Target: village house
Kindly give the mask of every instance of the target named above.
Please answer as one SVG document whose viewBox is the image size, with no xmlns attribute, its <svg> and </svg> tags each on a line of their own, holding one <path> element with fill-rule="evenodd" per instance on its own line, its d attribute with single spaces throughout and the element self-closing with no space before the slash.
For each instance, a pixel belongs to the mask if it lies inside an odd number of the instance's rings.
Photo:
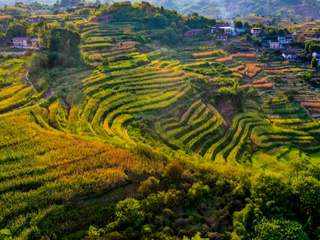
<svg viewBox="0 0 320 240">
<path fill-rule="evenodd" d="M 216 27 L 211 27 L 211 32 L 212 34 L 217 33 L 219 33 L 220 29 L 218 26 L 214 26 Z"/>
<path fill-rule="evenodd" d="M 222 42 L 227 42 L 228 40 L 228 35 L 226 34 L 222 34 L 217 36 L 217 40 L 221 41 Z"/>
<path fill-rule="evenodd" d="M 37 49 L 40 47 L 40 43 L 38 38 L 32 38 L 31 40 L 30 38 L 31 46 L 32 48 Z"/>
<path fill-rule="evenodd" d="M 260 35 L 262 32 L 262 28 L 252 28 L 251 30 L 251 34 L 255 36 L 260 36 Z"/>
<path fill-rule="evenodd" d="M 17 37 L 13 38 L 13 43 L 14 47 L 19 48 L 29 48 L 27 47 L 31 45 L 29 38 L 28 40 L 28 38 L 20 37 Z"/>
<path fill-rule="evenodd" d="M 31 17 L 30 19 L 29 17 L 29 22 L 35 24 L 40 22 L 40 19 L 36 17 Z"/>
<path fill-rule="evenodd" d="M 13 46 L 16 48 L 20 48 L 27 49 L 29 48 L 34 49 L 38 49 L 40 46 L 40 42 L 38 38 L 33 38 L 31 39 L 23 37 L 16 37 L 12 39 Z"/>
<path fill-rule="evenodd" d="M 279 41 L 273 40 L 269 40 L 269 48 L 272 49 L 281 49 L 282 47 L 281 43 Z"/>
<path fill-rule="evenodd" d="M 283 53 L 282 55 L 286 61 L 295 61 L 297 57 L 296 53 L 294 52 L 286 52 L 288 53 Z"/>
<path fill-rule="evenodd" d="M 236 33 L 238 34 L 245 33 L 246 32 L 246 28 L 236 28 Z"/>
<path fill-rule="evenodd" d="M 203 30 L 201 29 L 192 29 L 188 31 L 185 33 L 186 38 L 187 37 L 191 37 L 195 35 L 203 32 Z"/>
<path fill-rule="evenodd" d="M 292 42 L 292 37 L 290 36 L 278 36 L 278 40 L 282 45 L 285 44 L 291 44 Z"/>
<path fill-rule="evenodd" d="M 223 30 L 224 34 L 229 35 L 233 35 L 235 33 L 235 29 L 231 27 L 220 27 L 221 30 Z"/>
<path fill-rule="evenodd" d="M 312 56 L 318 60 L 318 66 L 320 66 L 320 52 L 313 52 Z"/>
<path fill-rule="evenodd" d="M 302 32 L 298 31 L 295 32 L 291 35 L 294 36 L 298 36 L 302 35 Z"/>
</svg>

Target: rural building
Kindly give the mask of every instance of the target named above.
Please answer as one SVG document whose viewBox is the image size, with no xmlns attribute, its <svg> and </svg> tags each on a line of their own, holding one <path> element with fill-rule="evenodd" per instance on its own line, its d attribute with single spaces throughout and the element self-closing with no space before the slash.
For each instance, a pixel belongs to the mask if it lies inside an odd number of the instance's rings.
<svg viewBox="0 0 320 240">
<path fill-rule="evenodd" d="M 228 40 L 228 35 L 226 34 L 222 34 L 217 36 L 217 40 L 221 41 L 222 42 L 227 42 Z"/>
<path fill-rule="evenodd" d="M 298 31 L 295 32 L 291 35 L 294 36 L 298 36 L 302 35 L 302 32 Z"/>
<path fill-rule="evenodd" d="M 295 52 L 286 52 L 288 53 L 283 53 L 282 56 L 283 56 L 285 60 L 290 61 L 295 61 L 297 57 Z"/>
<path fill-rule="evenodd" d="M 224 34 L 231 35 L 235 33 L 235 29 L 231 27 L 220 27 L 221 30 L 223 30 Z"/>
<path fill-rule="evenodd" d="M 29 21 L 30 23 L 34 23 L 35 24 L 40 22 L 40 19 L 36 17 L 32 17 L 28 19 L 30 20 Z"/>
<path fill-rule="evenodd" d="M 220 29 L 218 26 L 214 26 L 216 27 L 211 27 L 211 32 L 212 34 L 217 33 L 219 33 Z"/>
<path fill-rule="evenodd" d="M 31 39 L 30 40 L 32 49 L 33 48 L 39 48 L 40 47 L 40 43 L 38 38 L 33 38 Z"/>
<path fill-rule="evenodd" d="M 313 52 L 312 56 L 318 60 L 318 66 L 320 66 L 320 52 Z"/>
<path fill-rule="evenodd" d="M 197 34 L 202 33 L 203 30 L 201 29 L 192 29 L 188 31 L 185 33 L 186 38 L 187 37 L 190 37 Z"/>
<path fill-rule="evenodd" d="M 13 38 L 13 43 L 14 47 L 19 48 L 28 48 L 31 44 L 29 39 L 28 38 L 20 37 L 17 37 Z"/>
<path fill-rule="evenodd" d="M 32 38 L 32 39 L 21 37 L 16 37 L 12 39 L 13 46 L 16 48 L 29 48 L 38 49 L 40 46 L 40 42 L 38 38 Z"/>
<path fill-rule="evenodd" d="M 260 35 L 262 32 L 262 28 L 252 28 L 251 30 L 251 34 L 256 36 L 260 36 Z"/>
<path fill-rule="evenodd" d="M 245 33 L 246 32 L 246 28 L 236 28 L 236 31 L 239 35 L 241 33 Z"/>
<path fill-rule="evenodd" d="M 269 40 L 269 48 L 272 49 L 281 49 L 282 47 L 281 43 L 279 41 L 273 40 Z"/>
<path fill-rule="evenodd" d="M 292 37 L 290 36 L 278 36 L 278 41 L 282 44 L 291 44 L 292 42 Z"/>
</svg>

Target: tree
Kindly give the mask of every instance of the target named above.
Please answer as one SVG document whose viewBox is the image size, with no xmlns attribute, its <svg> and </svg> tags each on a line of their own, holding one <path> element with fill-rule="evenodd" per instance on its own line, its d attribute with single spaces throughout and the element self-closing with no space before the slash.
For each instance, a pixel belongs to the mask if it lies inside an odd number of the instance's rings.
<svg viewBox="0 0 320 240">
<path fill-rule="evenodd" d="M 237 20 L 233 22 L 235 23 L 234 24 L 235 28 L 242 28 L 243 26 L 243 25 L 242 21 Z"/>
<path fill-rule="evenodd" d="M 278 33 L 280 36 L 284 36 L 285 34 L 285 33 L 284 29 L 280 29 L 279 28 Z"/>
<path fill-rule="evenodd" d="M 145 197 L 152 193 L 156 192 L 158 190 L 159 186 L 159 180 L 158 180 L 154 177 L 149 177 L 148 179 L 141 183 L 137 191 L 140 197 Z"/>
<path fill-rule="evenodd" d="M 48 56 L 49 60 L 49 66 L 53 67 L 56 66 L 63 66 L 67 67 L 71 66 L 75 66 L 80 58 L 80 52 L 79 47 L 81 39 L 80 34 L 71 30 L 67 29 L 53 29 L 51 32 L 51 37 L 49 47 L 49 51 L 50 51 Z"/>
<path fill-rule="evenodd" d="M 55 15 L 59 14 L 58 8 L 57 10 L 56 8 L 53 12 L 54 16 Z"/>
<path fill-rule="evenodd" d="M 209 240 L 209 238 L 203 238 L 201 237 L 201 233 L 199 232 L 197 232 L 194 237 L 191 238 L 191 240 Z M 182 240 L 190 240 L 188 237 L 184 236 Z"/>
<path fill-rule="evenodd" d="M 318 65 L 318 60 L 314 57 L 313 56 L 311 63 L 311 68 L 316 68 Z"/>
<path fill-rule="evenodd" d="M 10 23 L 8 28 L 7 31 L 6 36 L 9 37 L 27 37 L 27 29 L 29 28 L 30 24 L 30 23 L 24 20 L 18 21 L 19 20 L 14 20 L 14 22 Z"/>
<path fill-rule="evenodd" d="M 12 235 L 9 229 L 4 229 L 6 228 L 0 230 L 0 240 L 10 240 L 14 239 L 12 237 Z"/>
<path fill-rule="evenodd" d="M 37 75 L 38 78 L 40 73 L 43 69 L 47 68 L 48 64 L 48 59 L 47 55 L 46 55 L 42 53 L 33 53 L 30 63 L 29 70 L 29 74 L 33 75 Z"/>
<path fill-rule="evenodd" d="M 250 28 L 250 24 L 248 22 L 244 22 L 244 25 L 242 25 L 246 28 Z"/>
<path fill-rule="evenodd" d="M 301 240 L 309 240 L 308 236 L 307 235 L 303 230 L 303 228 L 301 224 L 297 222 L 292 221 L 283 219 L 273 219 L 269 220 L 265 218 L 264 218 L 255 226 L 254 231 L 254 235 L 256 236 L 252 239 L 255 240 L 276 240 L 280 239 Z"/>
<path fill-rule="evenodd" d="M 178 182 L 181 178 L 183 172 L 183 168 L 179 162 L 175 161 L 173 161 L 167 165 L 164 173 L 164 177 L 166 177 L 171 182 Z"/>
<path fill-rule="evenodd" d="M 5 33 L 3 33 L 3 32 L 0 28 L 0 41 L 3 41 L 1 40 L 5 37 Z"/>
<path fill-rule="evenodd" d="M 131 198 L 128 198 L 124 200 L 119 202 L 116 207 L 116 213 L 115 211 L 116 219 L 116 225 L 121 228 L 124 229 L 128 227 L 132 227 L 136 229 L 136 228 L 140 227 L 142 223 L 144 220 L 145 215 L 141 208 L 139 201 L 135 199 Z"/>
</svg>

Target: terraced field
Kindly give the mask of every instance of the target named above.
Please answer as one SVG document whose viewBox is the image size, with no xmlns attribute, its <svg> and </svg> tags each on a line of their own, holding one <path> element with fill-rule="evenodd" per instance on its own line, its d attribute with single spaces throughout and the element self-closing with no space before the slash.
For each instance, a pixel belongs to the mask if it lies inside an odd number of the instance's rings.
<svg viewBox="0 0 320 240">
<path fill-rule="evenodd" d="M 296 148 L 308 152 L 319 152 L 319 137 L 320 125 L 309 112 L 317 112 L 318 107 L 315 96 L 308 92 L 301 92 L 294 96 L 295 101 L 291 102 L 277 95 L 285 86 L 274 81 L 274 77 L 286 71 L 284 67 L 259 63 L 256 54 L 238 54 L 228 55 L 226 51 L 195 47 L 180 47 L 170 50 L 153 45 L 144 46 L 141 52 L 139 43 L 132 40 L 134 26 L 130 23 L 106 24 L 91 22 L 78 23 L 82 37 L 82 48 L 84 59 L 92 66 L 84 70 L 70 69 L 57 76 L 52 85 L 58 97 L 41 104 L 42 114 L 31 112 L 38 125 L 48 130 L 97 141 L 108 142 L 116 146 L 128 148 L 138 145 L 149 147 L 156 151 L 180 150 L 180 153 L 192 155 L 209 162 L 259 165 L 255 160 L 251 162 L 251 157 L 276 152 L 280 149 Z M 0 91 L 0 111 L 6 112 L 13 104 L 15 108 L 30 102 L 33 90 L 23 78 L 25 71 L 24 64 L 20 63 L 20 73 Z M 237 101 L 242 103 L 236 104 L 229 99 L 215 99 L 222 88 L 230 89 L 240 83 L 244 88 L 243 94 Z M 296 72 L 291 66 L 292 77 L 285 80 L 293 86 Z M 310 101 L 310 96 L 314 98 L 314 102 Z"/>
<path fill-rule="evenodd" d="M 31 84 L 26 79 L 27 70 L 25 66 L 27 61 L 20 59 L 8 59 L 4 59 L 0 60 L 0 113 L 4 113 L 23 106 L 29 103 L 33 95 L 37 93 Z"/>
</svg>

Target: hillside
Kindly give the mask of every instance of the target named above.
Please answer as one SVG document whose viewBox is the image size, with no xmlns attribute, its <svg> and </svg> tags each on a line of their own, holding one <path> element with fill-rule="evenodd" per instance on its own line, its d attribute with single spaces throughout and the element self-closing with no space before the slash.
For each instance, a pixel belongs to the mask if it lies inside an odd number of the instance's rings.
<svg viewBox="0 0 320 240">
<path fill-rule="evenodd" d="M 230 19 L 238 15 L 245 15 L 256 14 L 269 17 L 274 17 L 297 21 L 310 21 L 310 19 L 319 20 L 320 2 L 317 0 L 313 1 L 311 0 L 307 1 L 301 0 L 285 0 L 287 1 L 279 0 L 271 1 L 257 0 L 259 1 L 251 0 L 228 0 L 224 1 L 218 0 L 186 0 L 182 1 L 172 0 L 151 0 L 150 3 L 170 9 L 173 9 L 177 11 L 181 14 L 186 15 L 196 12 L 204 16 L 214 18 Z M 10 0 L 4 0 L 0 2 L 0 7 L 14 5 L 16 1 Z M 37 3 L 52 5 L 57 1 L 49 0 L 41 0 Z M 32 0 L 25 0 L 24 3 L 32 3 Z M 95 1 L 87 1 L 91 3 Z M 131 2 L 137 2 L 136 0 Z"/>
<path fill-rule="evenodd" d="M 0 36 L 38 39 L 40 46 L 26 50 L 13 48 L 9 40 L 0 49 L 0 85 L 0 239 L 85 239 L 138 240 L 142 239 L 177 240 L 266 240 L 273 239 L 312 240 L 320 237 L 320 124 L 319 71 L 316 66 L 310 67 L 310 63 L 316 60 L 310 55 L 320 48 L 320 42 L 311 40 L 296 40 L 287 50 L 300 52 L 301 61 L 283 61 L 281 49 L 266 49 L 258 37 L 245 33 L 230 37 L 229 42 L 221 42 L 210 31 L 216 20 L 197 16 L 187 17 L 171 10 L 154 6 L 146 2 L 133 4 L 126 2 L 91 9 L 79 7 L 73 11 L 53 13 L 56 9 L 44 7 L 48 14 L 43 14 L 37 23 L 29 23 L 29 15 L 35 11 L 31 6 L 20 19 L 5 18 L 7 31 Z M 274 29 L 263 26 L 265 36 L 274 38 L 284 29 Z M 0 10 L 5 15 L 10 16 L 12 11 L 24 11 L 24 6 Z M 209 29 L 187 37 L 186 33 L 192 28 Z"/>
<path fill-rule="evenodd" d="M 227 0 L 225 1 L 215 0 L 185 1 L 164 0 L 166 1 L 150 1 L 157 5 L 176 10 L 182 14 L 186 15 L 195 12 L 201 13 L 201 15 L 214 18 L 220 18 L 228 19 L 238 15 L 244 15 L 256 14 L 264 16 L 288 19 L 293 19 L 296 21 L 310 20 L 311 18 L 318 19 L 318 15 L 320 6 L 318 1 L 289 0 L 285 1 L 281 0 L 271 1 L 257 0 L 259 1 L 249 0 Z"/>
</svg>

